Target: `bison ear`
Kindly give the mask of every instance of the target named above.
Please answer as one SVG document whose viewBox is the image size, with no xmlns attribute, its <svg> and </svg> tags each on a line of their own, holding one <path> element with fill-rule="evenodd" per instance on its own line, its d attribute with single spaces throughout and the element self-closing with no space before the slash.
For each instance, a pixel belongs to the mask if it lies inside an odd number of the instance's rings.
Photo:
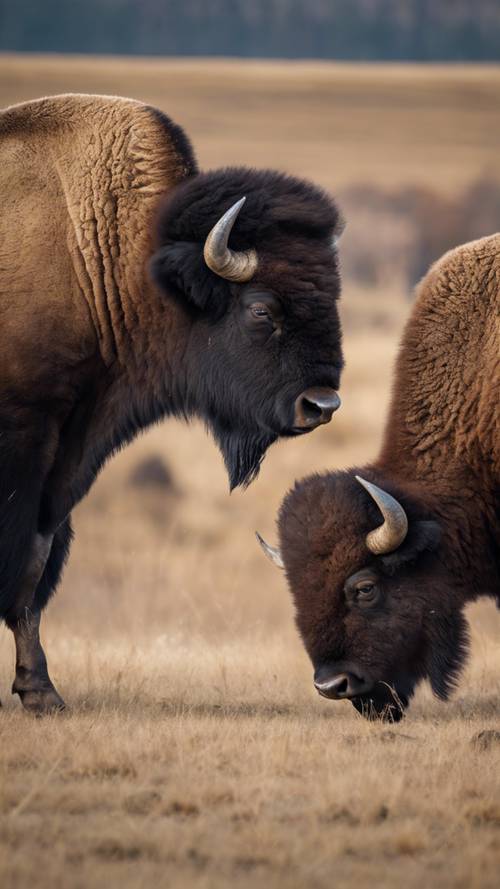
<svg viewBox="0 0 500 889">
<path fill-rule="evenodd" d="M 212 273 L 207 267 L 204 260 L 202 246 L 193 242 L 174 242 L 158 249 L 149 262 L 149 271 L 154 281 L 163 292 L 202 310 L 212 307 L 222 313 L 227 303 L 228 293 L 228 283 Z"/>
<path fill-rule="evenodd" d="M 441 527 L 435 520 L 421 520 L 419 521 L 410 522 L 408 533 L 403 544 L 395 551 L 381 558 L 382 563 L 388 574 L 393 574 L 403 564 L 413 561 L 421 554 L 426 551 L 430 552 L 435 550 L 439 545 L 441 538 Z"/>
</svg>

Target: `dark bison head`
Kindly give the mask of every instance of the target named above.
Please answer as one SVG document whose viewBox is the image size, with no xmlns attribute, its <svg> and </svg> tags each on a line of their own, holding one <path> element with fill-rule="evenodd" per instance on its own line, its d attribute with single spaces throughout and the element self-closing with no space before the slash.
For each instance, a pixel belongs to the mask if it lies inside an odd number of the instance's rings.
<svg viewBox="0 0 500 889">
<path fill-rule="evenodd" d="M 164 204 L 159 219 L 159 247 L 150 264 L 153 277 L 166 294 L 180 303 L 188 320 L 176 349 L 183 355 L 182 383 L 181 412 L 200 415 L 212 430 L 222 450 L 232 486 L 248 483 L 255 476 L 267 447 L 279 437 L 303 434 L 330 420 L 340 403 L 337 393 L 342 365 L 341 338 L 337 307 L 340 284 L 337 256 L 333 241 L 343 225 L 333 201 L 313 185 L 275 172 L 234 168 L 194 176 L 175 188 Z"/>
<path fill-rule="evenodd" d="M 375 485 L 350 472 L 311 477 L 296 485 L 283 503 L 279 518 L 280 550 L 267 547 L 269 556 L 285 567 L 295 603 L 297 624 L 314 667 L 314 683 L 318 692 L 329 699 L 350 699 L 358 711 L 372 718 L 400 719 L 418 682 L 428 676 L 435 694 L 445 699 L 459 674 L 467 646 L 466 625 L 456 598 L 456 581 L 442 558 L 440 525 L 419 500 L 379 477 Z"/>
</svg>

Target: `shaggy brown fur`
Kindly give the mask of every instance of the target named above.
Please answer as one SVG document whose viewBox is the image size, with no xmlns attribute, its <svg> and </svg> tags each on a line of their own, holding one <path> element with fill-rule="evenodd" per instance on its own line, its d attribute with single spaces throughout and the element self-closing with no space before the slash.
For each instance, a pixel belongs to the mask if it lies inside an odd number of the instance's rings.
<svg viewBox="0 0 500 889">
<path fill-rule="evenodd" d="M 500 238 L 498 234 L 454 249 L 433 266 L 419 287 L 417 301 L 405 331 L 396 368 L 394 388 L 382 450 L 377 460 L 368 466 L 311 477 L 298 483 L 282 504 L 279 520 L 281 548 L 296 608 L 297 623 L 315 670 L 316 681 L 350 671 L 370 689 L 359 696 L 347 695 L 359 709 L 398 718 L 402 711 L 385 684 L 392 687 L 404 708 L 419 680 L 428 677 L 436 694 L 444 699 L 456 680 L 464 658 L 468 634 L 462 614 L 464 605 L 482 595 L 495 597 L 500 606 L 500 527 L 498 504 L 500 473 Z M 354 478 L 357 473 L 398 498 L 409 518 L 409 534 L 397 551 L 385 556 L 372 556 L 365 543 L 366 534 L 382 522 L 377 506 Z M 349 579 L 361 570 L 370 582 L 362 594 L 354 593 Z"/>
<path fill-rule="evenodd" d="M 279 436 L 294 434 L 294 403 L 310 387 L 338 388 L 342 360 L 336 299 L 339 291 L 338 261 L 330 242 L 341 221 L 333 201 L 314 186 L 274 172 L 233 169 L 199 174 L 192 149 L 183 131 L 160 112 L 138 102 L 121 98 L 71 95 L 49 98 L 13 107 L 0 113 L 0 186 L 2 197 L 0 232 L 0 613 L 15 632 L 18 657 L 15 689 L 34 710 L 61 704 L 50 682 L 38 638 L 39 615 L 58 581 L 71 538 L 70 512 L 86 493 L 105 460 L 142 428 L 166 415 L 201 416 L 222 448 L 232 485 L 246 483 L 255 475 L 267 447 Z M 249 284 L 231 284 L 209 270 L 202 257 L 206 235 L 222 214 L 243 194 L 248 198 L 231 234 L 231 247 L 257 247 L 260 264 Z"/>
</svg>

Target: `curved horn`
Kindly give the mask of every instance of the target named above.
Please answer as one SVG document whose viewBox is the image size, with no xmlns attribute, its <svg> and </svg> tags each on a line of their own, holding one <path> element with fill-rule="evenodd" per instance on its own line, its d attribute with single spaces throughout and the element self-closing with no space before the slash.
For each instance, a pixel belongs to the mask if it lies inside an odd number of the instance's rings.
<svg viewBox="0 0 500 889">
<path fill-rule="evenodd" d="M 207 265 L 212 271 L 221 277 L 231 281 L 240 282 L 249 281 L 255 273 L 258 263 L 258 259 L 256 251 L 252 249 L 247 251 L 233 251 L 228 246 L 228 241 L 233 225 L 247 197 L 243 197 L 232 206 L 218 221 L 207 236 L 204 247 L 204 258 Z"/>
<path fill-rule="evenodd" d="M 281 555 L 280 548 L 271 546 L 267 543 L 258 532 L 255 532 L 257 540 L 267 557 L 279 568 L 284 569 L 284 563 Z"/>
<path fill-rule="evenodd" d="M 405 511 L 399 502 L 384 490 L 356 475 L 356 480 L 362 485 L 372 498 L 378 507 L 384 518 L 384 523 L 366 535 L 366 544 L 369 550 L 376 555 L 387 554 L 397 549 L 405 539 L 408 531 L 408 521 Z"/>
</svg>

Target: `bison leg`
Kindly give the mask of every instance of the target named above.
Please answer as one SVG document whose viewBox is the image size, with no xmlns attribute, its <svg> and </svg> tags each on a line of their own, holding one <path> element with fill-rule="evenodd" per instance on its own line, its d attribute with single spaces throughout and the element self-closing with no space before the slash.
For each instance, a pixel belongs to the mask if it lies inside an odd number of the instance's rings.
<svg viewBox="0 0 500 889">
<path fill-rule="evenodd" d="M 39 713 L 64 709 L 64 702 L 54 687 L 48 674 L 46 657 L 39 639 L 39 628 L 41 613 L 58 584 L 64 564 L 68 556 L 72 535 L 71 525 L 69 516 L 59 527 L 52 538 L 45 534 L 46 545 L 39 553 L 42 557 L 38 565 L 39 570 L 48 545 L 50 551 L 39 577 L 31 608 L 11 626 L 16 641 L 16 676 L 12 691 L 19 694 L 22 702 L 26 709 Z M 37 569 L 31 577 L 31 584 L 36 579 Z"/>
<path fill-rule="evenodd" d="M 54 687 L 49 676 L 45 654 L 39 640 L 40 611 L 36 611 L 26 608 L 25 613 L 12 628 L 16 646 L 16 674 L 12 689 L 13 694 L 18 694 L 25 709 L 39 715 L 52 711 L 64 709 L 64 702 Z"/>
<path fill-rule="evenodd" d="M 36 593 L 38 585 L 45 571 L 53 541 L 53 535 L 43 535 L 36 533 L 26 571 L 16 597 L 15 612 L 7 616 L 7 623 L 14 635 L 16 650 L 16 674 L 12 689 L 13 693 L 19 694 L 23 705 L 26 709 L 39 714 L 64 707 L 64 703 L 53 686 L 48 673 L 46 658 L 39 639 L 40 609 L 36 603 Z"/>
</svg>

